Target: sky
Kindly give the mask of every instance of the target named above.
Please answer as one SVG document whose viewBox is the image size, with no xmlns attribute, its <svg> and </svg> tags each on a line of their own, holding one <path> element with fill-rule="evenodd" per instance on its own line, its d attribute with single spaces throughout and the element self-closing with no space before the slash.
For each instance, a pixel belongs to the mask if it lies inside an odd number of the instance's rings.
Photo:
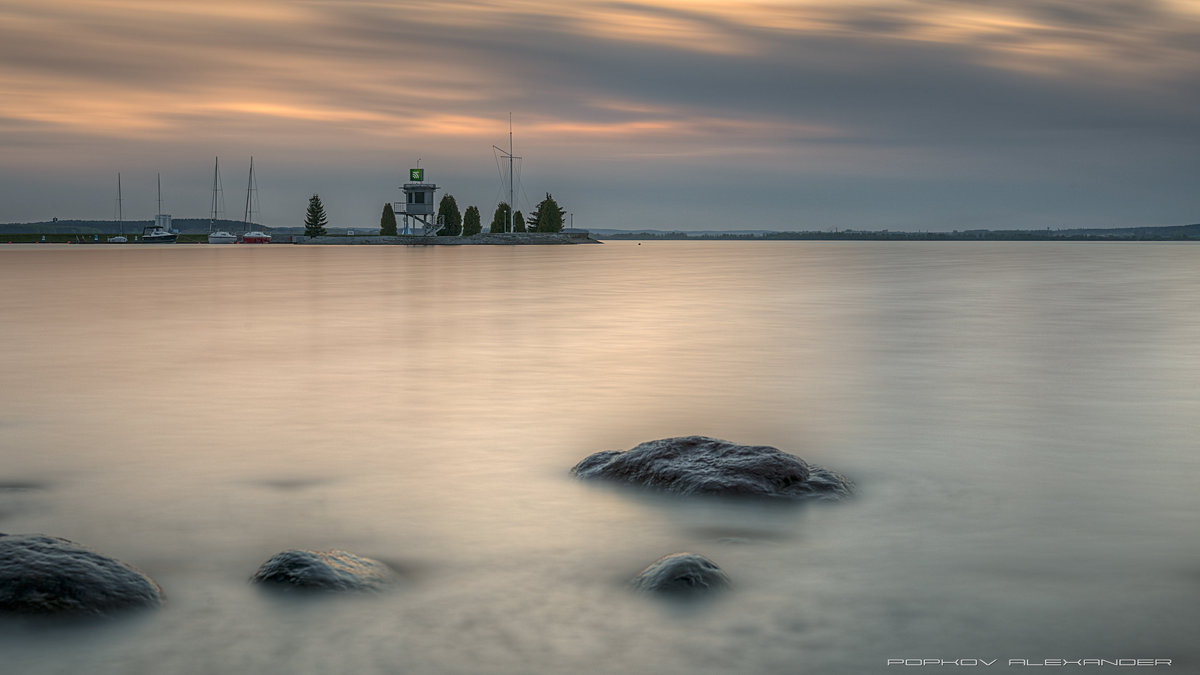
<svg viewBox="0 0 1200 675">
<path fill-rule="evenodd" d="M 1200 0 L 625 0 L 364 0 L 0 0 L 0 222 L 114 218 L 120 172 L 125 220 L 150 219 L 156 211 L 156 174 L 162 176 L 163 209 L 177 217 L 209 217 L 214 158 L 220 156 L 225 216 L 242 219 L 249 161 L 253 155 L 263 225 L 301 226 L 309 195 L 320 194 L 333 227 L 373 227 L 414 166 L 464 207 L 478 205 L 486 225 L 497 202 L 508 197 L 507 164 L 492 147 L 507 147 L 511 113 L 519 208 L 525 211 L 550 192 L 579 227 L 631 229 L 930 230 L 1174 225 L 1200 222 Z"/>
</svg>

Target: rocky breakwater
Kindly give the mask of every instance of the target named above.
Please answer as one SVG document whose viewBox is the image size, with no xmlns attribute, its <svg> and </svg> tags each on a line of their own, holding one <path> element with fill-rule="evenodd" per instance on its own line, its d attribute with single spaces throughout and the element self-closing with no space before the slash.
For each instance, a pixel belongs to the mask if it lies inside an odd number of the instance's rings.
<svg viewBox="0 0 1200 675">
<path fill-rule="evenodd" d="M 613 450 L 597 452 L 580 461 L 570 472 L 581 479 L 605 480 L 637 487 L 681 495 L 706 495 L 794 500 L 837 500 L 850 495 L 854 486 L 848 479 L 832 471 L 807 464 L 803 459 L 768 446 L 748 446 L 703 436 L 687 436 L 648 441 L 626 451 Z"/>
<path fill-rule="evenodd" d="M 160 606 L 163 592 L 154 581 L 132 566 L 65 539 L 38 534 L 0 535 L 0 612 L 14 614 L 103 616 L 130 609 Z"/>
<path fill-rule="evenodd" d="M 264 562 L 252 578 L 253 582 L 286 590 L 329 591 L 379 591 L 396 580 L 396 573 L 384 563 L 341 550 L 317 551 L 293 549 L 281 552 Z"/>
<path fill-rule="evenodd" d="M 398 245 L 421 246 L 437 245 L 443 246 L 496 245 L 556 245 L 599 244 L 603 242 L 591 238 L 586 232 L 571 232 L 567 233 L 482 233 L 464 237 L 458 236 L 412 235 L 365 235 L 353 236 L 331 235 L 315 237 L 295 237 L 293 243 L 303 245 Z"/>
</svg>

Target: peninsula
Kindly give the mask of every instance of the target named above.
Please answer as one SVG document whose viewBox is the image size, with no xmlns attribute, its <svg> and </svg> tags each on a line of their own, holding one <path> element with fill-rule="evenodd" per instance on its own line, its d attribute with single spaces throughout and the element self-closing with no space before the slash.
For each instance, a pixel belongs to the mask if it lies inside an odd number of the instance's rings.
<svg viewBox="0 0 1200 675">
<path fill-rule="evenodd" d="M 571 232 L 541 233 L 536 232 L 516 233 L 482 233 L 465 236 L 409 235 L 322 236 L 305 238 L 297 236 L 292 243 L 303 245 L 407 245 L 412 246 L 445 245 L 455 246 L 464 245 L 546 245 L 601 244 L 598 240 L 590 238 L 589 233 L 585 231 Z"/>
</svg>

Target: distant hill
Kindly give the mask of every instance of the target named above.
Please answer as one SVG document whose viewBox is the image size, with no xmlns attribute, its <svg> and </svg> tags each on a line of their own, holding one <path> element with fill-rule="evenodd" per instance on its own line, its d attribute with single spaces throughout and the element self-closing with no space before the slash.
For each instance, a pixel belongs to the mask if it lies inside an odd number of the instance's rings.
<svg viewBox="0 0 1200 675">
<path fill-rule="evenodd" d="M 1190 238 L 1200 238 L 1200 223 L 1191 225 L 1114 228 L 1073 229 L 1056 230 L 1057 234 L 1065 236 L 1074 236 L 1078 235 L 1093 236 L 1148 237 L 1169 239 Z"/>
</svg>

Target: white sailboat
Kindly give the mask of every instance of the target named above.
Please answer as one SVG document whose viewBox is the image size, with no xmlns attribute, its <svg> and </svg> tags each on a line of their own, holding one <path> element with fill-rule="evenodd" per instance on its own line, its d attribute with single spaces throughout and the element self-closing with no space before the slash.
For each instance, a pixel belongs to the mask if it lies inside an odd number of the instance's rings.
<svg viewBox="0 0 1200 675">
<path fill-rule="evenodd" d="M 153 225 L 144 227 L 140 243 L 173 243 L 177 242 L 178 232 L 171 229 L 172 215 L 162 213 L 161 184 L 161 174 L 158 174 L 158 212 L 155 216 Z"/>
<path fill-rule="evenodd" d="M 254 171 L 253 158 L 251 156 L 244 216 L 244 231 L 242 235 L 242 243 L 251 244 L 265 244 L 271 242 L 271 235 L 260 230 L 248 231 L 252 224 L 255 211 L 255 203 L 257 199 L 257 186 Z"/>
<path fill-rule="evenodd" d="M 212 198 L 210 214 L 210 228 L 207 240 L 209 244 L 233 244 L 237 242 L 237 236 L 223 230 L 214 231 L 215 223 L 223 213 L 224 207 L 223 196 L 219 176 L 219 157 L 215 159 L 214 170 L 214 178 L 212 192 Z"/>
<path fill-rule="evenodd" d="M 121 180 L 120 173 L 118 173 L 118 188 L 117 211 L 117 219 L 119 232 L 118 235 L 107 238 L 107 243 L 127 243 L 128 239 L 123 233 L 123 210 L 121 188 Z"/>
</svg>

